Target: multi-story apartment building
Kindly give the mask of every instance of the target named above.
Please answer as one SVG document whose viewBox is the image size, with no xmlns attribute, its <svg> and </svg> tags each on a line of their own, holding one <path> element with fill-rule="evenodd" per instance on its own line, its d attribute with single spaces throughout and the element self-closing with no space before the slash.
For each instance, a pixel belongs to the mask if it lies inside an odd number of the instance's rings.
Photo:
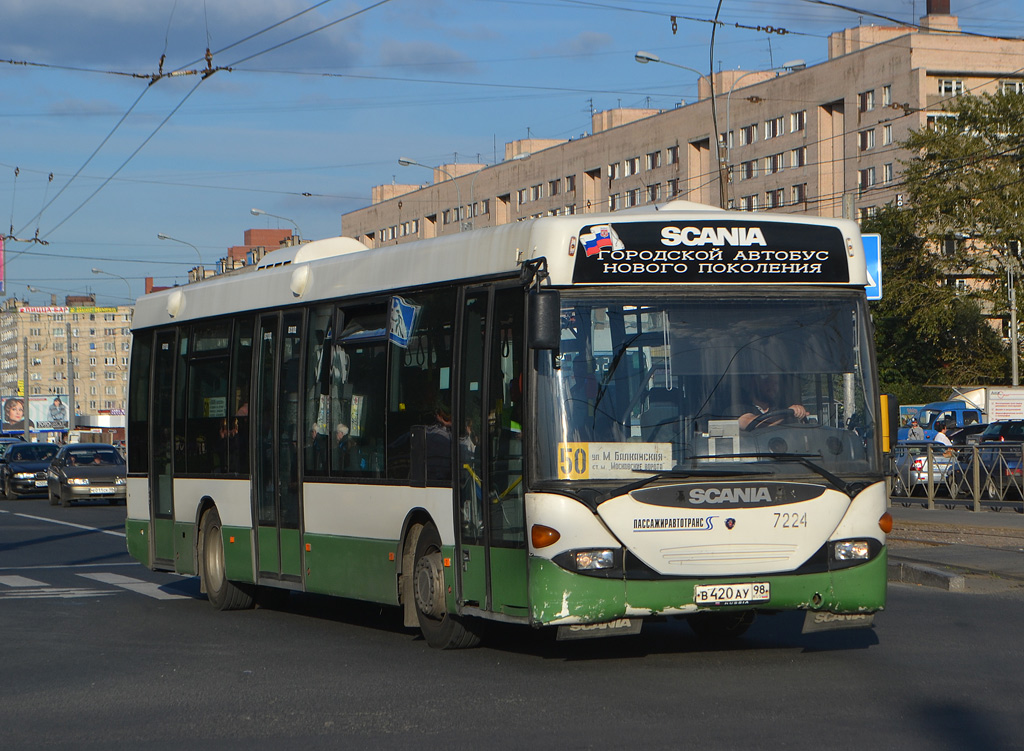
<svg viewBox="0 0 1024 751">
<path fill-rule="evenodd" d="M 97 306 L 94 295 L 67 296 L 63 305 L 33 306 L 14 298 L 7 300 L 0 314 L 0 397 L 20 395 L 51 398 L 55 395 L 72 395 L 77 416 L 90 418 L 103 414 L 123 414 L 127 398 L 131 306 Z"/>
<path fill-rule="evenodd" d="M 959 34 L 959 20 L 949 13 L 949 0 L 931 0 L 919 27 L 858 26 L 829 35 L 827 61 L 810 67 L 797 62 L 772 71 L 725 71 L 714 74 L 715 96 L 706 77 L 700 79 L 698 101 L 666 111 L 616 109 L 592 115 L 592 133 L 570 141 L 525 140 L 506 144 L 504 161 L 496 165 L 448 164 L 434 168 L 433 185 L 376 185 L 370 206 L 342 215 L 342 232 L 371 246 L 394 243 L 547 215 L 572 214 L 624 209 L 678 198 L 743 210 L 764 210 L 859 218 L 890 202 L 900 203 L 900 162 L 912 156 L 897 146 L 909 133 L 944 115 L 943 106 L 959 94 L 1010 90 L 1024 93 L 1024 41 Z M 719 127 L 718 149 L 713 136 L 715 118 Z"/>
</svg>

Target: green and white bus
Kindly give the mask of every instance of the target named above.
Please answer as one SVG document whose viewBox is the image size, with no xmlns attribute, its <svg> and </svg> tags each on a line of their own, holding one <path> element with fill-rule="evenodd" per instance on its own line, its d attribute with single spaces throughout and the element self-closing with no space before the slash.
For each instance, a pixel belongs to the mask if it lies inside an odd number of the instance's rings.
<svg viewBox="0 0 1024 751">
<path fill-rule="evenodd" d="M 418 627 L 431 647 L 470 647 L 487 620 L 557 628 L 560 639 L 636 633 L 646 618 L 685 617 L 699 634 L 740 635 L 758 612 L 806 611 L 804 629 L 868 626 L 886 599 L 886 534 L 891 526 L 882 467 L 877 380 L 867 303 L 865 259 L 857 226 L 850 221 L 732 212 L 676 201 L 657 210 L 546 218 L 374 249 L 347 237 L 274 250 L 253 268 L 141 297 L 135 308 L 129 395 L 127 537 L 130 554 L 152 569 L 200 576 L 202 589 L 217 609 L 242 608 L 287 589 L 401 606 L 406 626 Z"/>
</svg>

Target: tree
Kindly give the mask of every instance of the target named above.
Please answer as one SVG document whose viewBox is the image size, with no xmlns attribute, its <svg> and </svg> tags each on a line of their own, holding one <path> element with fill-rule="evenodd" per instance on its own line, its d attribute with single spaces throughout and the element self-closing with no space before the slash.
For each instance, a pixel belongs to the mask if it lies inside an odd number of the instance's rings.
<svg viewBox="0 0 1024 751">
<path fill-rule="evenodd" d="M 881 234 L 884 299 L 872 304 L 880 384 L 883 391 L 894 394 L 900 403 L 922 403 L 946 397 L 926 385 L 969 385 L 1005 382 L 1008 369 L 1006 353 L 998 334 L 988 323 L 977 300 L 948 286 L 940 257 L 931 251 L 916 227 L 914 214 L 889 206 L 864 222 L 863 231 Z"/>
<path fill-rule="evenodd" d="M 1007 265 L 1017 267 L 1020 242 L 1024 237 L 1024 131 L 1024 95 L 1013 92 L 977 96 L 963 95 L 954 98 L 947 109 L 948 117 L 938 119 L 933 127 L 914 132 L 900 145 L 917 155 L 904 163 L 904 177 L 911 211 L 918 233 L 943 250 L 948 271 L 987 281 L 977 292 L 997 310 L 1007 306 L 1006 281 Z"/>
</svg>

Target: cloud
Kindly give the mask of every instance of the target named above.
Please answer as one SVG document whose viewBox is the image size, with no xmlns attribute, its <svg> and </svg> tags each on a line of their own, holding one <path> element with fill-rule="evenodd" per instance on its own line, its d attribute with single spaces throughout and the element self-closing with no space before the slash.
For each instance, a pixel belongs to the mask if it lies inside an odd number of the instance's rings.
<svg viewBox="0 0 1024 751">
<path fill-rule="evenodd" d="M 475 73 L 477 69 L 475 63 L 457 51 L 450 47 L 426 41 L 402 42 L 394 39 L 384 40 L 379 49 L 380 61 L 382 65 L 420 72 L 426 67 L 433 72 L 464 75 Z"/>
</svg>

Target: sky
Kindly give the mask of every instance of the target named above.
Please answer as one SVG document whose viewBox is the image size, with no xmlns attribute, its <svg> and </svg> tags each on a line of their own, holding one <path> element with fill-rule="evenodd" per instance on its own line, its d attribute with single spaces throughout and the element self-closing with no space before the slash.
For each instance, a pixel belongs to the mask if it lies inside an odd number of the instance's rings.
<svg viewBox="0 0 1024 751">
<path fill-rule="evenodd" d="M 501 161 L 505 143 L 526 138 L 569 139 L 590 131 L 590 113 L 620 107 L 667 108 L 696 99 L 697 75 L 677 66 L 635 63 L 638 49 L 692 70 L 763 69 L 802 59 L 809 65 L 826 61 L 828 33 L 858 25 L 916 22 L 925 12 L 925 0 L 675 0 L 87 0 L 0 0 L 0 234 L 18 237 L 6 242 L 5 294 L 42 306 L 71 294 L 95 293 L 100 304 L 124 304 L 143 293 L 146 276 L 159 285 L 183 284 L 200 259 L 209 268 L 251 228 L 297 228 L 305 240 L 339 235 L 342 214 L 369 204 L 372 185 L 426 183 L 433 177 L 427 168 L 398 166 L 400 156 L 428 165 Z M 1024 37 L 1024 0 L 951 0 L 951 11 L 969 32 Z M 252 216 L 252 207 L 276 216 Z"/>
</svg>

